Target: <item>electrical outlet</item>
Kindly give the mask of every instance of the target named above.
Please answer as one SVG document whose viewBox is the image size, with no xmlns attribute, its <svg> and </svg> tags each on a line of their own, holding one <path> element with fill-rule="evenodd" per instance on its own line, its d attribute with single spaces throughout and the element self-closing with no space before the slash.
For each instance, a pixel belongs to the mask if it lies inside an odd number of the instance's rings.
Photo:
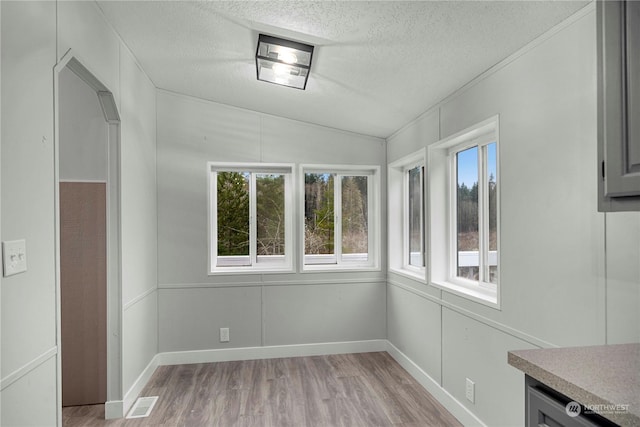
<svg viewBox="0 0 640 427">
<path fill-rule="evenodd" d="M 230 333 L 229 328 L 220 328 L 220 342 L 229 342 L 230 340 Z"/>
<path fill-rule="evenodd" d="M 475 403 L 475 383 L 471 380 L 468 378 L 466 378 L 466 397 L 471 403 Z"/>
</svg>

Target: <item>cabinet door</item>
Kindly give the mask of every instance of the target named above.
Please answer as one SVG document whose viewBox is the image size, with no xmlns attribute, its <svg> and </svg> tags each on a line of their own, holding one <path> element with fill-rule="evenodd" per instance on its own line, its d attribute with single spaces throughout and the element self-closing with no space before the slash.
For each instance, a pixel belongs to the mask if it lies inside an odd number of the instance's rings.
<svg viewBox="0 0 640 427">
<path fill-rule="evenodd" d="M 598 6 L 598 131 L 599 156 L 601 163 L 601 184 L 598 188 L 603 198 L 637 198 L 640 194 L 640 3 L 632 1 L 599 1 Z"/>
<path fill-rule="evenodd" d="M 526 427 L 598 427 L 593 422 L 579 415 L 570 416 L 566 406 L 539 391 L 533 387 L 527 387 L 527 402 L 528 412 L 526 415 Z"/>
<path fill-rule="evenodd" d="M 640 182 L 640 3 L 636 1 L 628 1 L 624 3 L 625 29 L 625 51 L 626 67 L 625 71 L 627 114 L 626 114 L 628 134 L 623 149 L 623 155 L 625 171 L 629 181 L 634 180 L 638 183 Z M 640 193 L 640 186 L 636 186 L 634 195 Z"/>
</svg>

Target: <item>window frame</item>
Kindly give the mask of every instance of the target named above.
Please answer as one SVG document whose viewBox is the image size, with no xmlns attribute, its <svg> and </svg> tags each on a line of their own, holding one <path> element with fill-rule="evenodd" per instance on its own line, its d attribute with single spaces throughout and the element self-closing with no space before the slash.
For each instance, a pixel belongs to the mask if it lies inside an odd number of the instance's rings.
<svg viewBox="0 0 640 427">
<path fill-rule="evenodd" d="M 389 271 L 426 283 L 429 259 L 428 254 L 429 243 L 427 226 L 428 218 L 427 199 L 428 187 L 427 183 L 428 179 L 427 154 L 426 149 L 422 149 L 396 160 L 388 165 L 388 210 L 388 233 Z M 409 197 L 409 171 L 417 167 L 422 167 L 421 196 L 421 245 L 423 266 L 419 267 L 410 263 L 410 244 Z"/>
<path fill-rule="evenodd" d="M 381 239 L 380 222 L 380 165 L 329 165 L 303 164 L 299 166 L 300 224 L 300 272 L 343 271 L 352 270 L 359 271 L 380 271 L 380 243 Z M 306 196 L 305 179 L 307 173 L 328 174 L 335 174 L 334 184 L 334 254 L 305 254 L 305 204 Z M 367 176 L 367 208 L 368 228 L 367 243 L 368 249 L 366 262 L 357 256 L 360 254 L 342 254 L 342 180 L 338 179 L 346 176 Z M 308 264 L 307 260 L 316 260 Z M 345 256 L 353 260 L 345 260 Z"/>
<path fill-rule="evenodd" d="M 252 274 L 292 272 L 294 265 L 293 261 L 294 247 L 293 226 L 294 206 L 293 200 L 294 194 L 295 170 L 294 164 L 278 163 L 207 162 L 208 186 L 208 275 L 245 273 Z M 249 208 L 249 255 L 225 256 L 218 256 L 217 189 L 217 172 L 250 172 L 249 195 L 250 199 Z M 284 227 L 285 241 L 285 255 L 266 256 L 257 254 L 257 191 L 256 176 L 261 174 L 281 174 L 284 178 L 284 191 L 285 223 Z M 220 258 L 226 259 L 226 263 L 220 264 Z"/>
<path fill-rule="evenodd" d="M 496 143 L 495 138 L 484 135 L 453 146 L 448 151 L 448 156 L 451 163 L 450 168 L 451 172 L 450 177 L 451 181 L 449 186 L 451 206 L 449 211 L 450 261 L 449 280 L 463 286 L 472 286 L 477 285 L 491 292 L 496 292 L 496 284 L 485 280 L 489 265 L 489 219 L 487 214 L 489 201 L 488 197 L 487 160 L 487 148 L 491 143 Z M 470 280 L 457 275 L 459 251 L 457 249 L 457 168 L 457 154 L 461 152 L 478 146 L 478 236 L 479 244 L 478 257 L 479 267 L 479 281 Z"/>
<path fill-rule="evenodd" d="M 500 196 L 501 190 L 499 126 L 499 117 L 495 116 L 438 142 L 429 147 L 430 167 L 433 162 L 443 161 L 447 165 L 438 169 L 438 176 L 429 182 L 438 182 L 447 188 L 438 187 L 440 191 L 444 190 L 444 198 L 430 197 L 430 206 L 435 216 L 444 217 L 446 221 L 446 234 L 430 241 L 430 254 L 433 255 L 433 247 L 444 251 L 446 255 L 433 260 L 435 266 L 430 278 L 430 283 L 434 286 L 496 309 L 500 309 Z M 457 153 L 478 146 L 478 191 L 479 281 L 462 278 L 457 275 L 458 260 L 457 241 Z M 489 249 L 489 204 L 487 164 L 487 147 L 495 141 L 496 147 L 496 217 L 497 248 L 495 256 L 497 263 L 497 284 L 484 280 L 490 268 L 489 261 L 491 255 Z M 432 219 L 428 222 L 430 231 L 436 226 Z M 437 190 L 432 187 L 430 194 Z"/>
<path fill-rule="evenodd" d="M 403 235 L 404 239 L 403 250 L 403 267 L 410 270 L 414 269 L 420 271 L 425 270 L 426 264 L 426 223 L 425 198 L 426 166 L 421 163 L 404 168 L 403 172 L 405 184 L 403 197 L 404 219 Z M 420 217 L 419 222 L 420 228 L 419 232 L 420 236 L 420 253 L 422 266 L 416 266 L 411 263 L 411 239 L 410 202 L 411 198 L 410 183 L 410 170 L 419 169 L 420 177 L 420 198 L 419 202 L 420 210 Z"/>
</svg>

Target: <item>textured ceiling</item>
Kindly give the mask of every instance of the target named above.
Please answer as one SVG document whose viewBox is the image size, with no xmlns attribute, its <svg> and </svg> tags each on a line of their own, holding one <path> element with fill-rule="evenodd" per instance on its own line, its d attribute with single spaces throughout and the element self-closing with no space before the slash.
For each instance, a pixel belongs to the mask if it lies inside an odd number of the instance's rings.
<svg viewBox="0 0 640 427">
<path fill-rule="evenodd" d="M 98 1 L 99 6 L 157 87 L 234 106 L 374 136 L 387 137 L 463 85 L 586 5 L 587 1 L 372 1 Z M 316 46 L 307 89 L 303 91 L 257 81 L 254 58 L 259 33 L 290 38 Z"/>
</svg>

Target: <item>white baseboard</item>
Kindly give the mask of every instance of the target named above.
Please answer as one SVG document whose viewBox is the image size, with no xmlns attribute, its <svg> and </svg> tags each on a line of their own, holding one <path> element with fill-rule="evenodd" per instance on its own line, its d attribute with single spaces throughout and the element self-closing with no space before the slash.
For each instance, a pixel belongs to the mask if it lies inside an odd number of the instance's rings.
<svg viewBox="0 0 640 427">
<path fill-rule="evenodd" d="M 158 354 L 156 354 L 138 377 L 133 384 L 125 394 L 123 401 L 119 401 L 120 405 L 119 412 L 115 413 L 115 406 L 112 418 L 108 416 L 106 410 L 107 406 L 105 405 L 105 419 L 120 418 L 124 418 L 140 394 L 151 378 L 156 369 L 159 365 L 158 360 Z"/>
<path fill-rule="evenodd" d="M 375 340 L 292 345 L 271 346 L 189 351 L 167 352 L 157 354 L 158 365 L 169 365 L 247 360 L 323 355 L 385 351 L 387 347 L 387 339 Z"/>
<path fill-rule="evenodd" d="M 386 350 L 397 362 L 450 412 L 465 426 L 479 426 L 486 427 L 486 425 L 474 414 L 456 399 L 436 381 L 391 343 L 386 341 L 387 346 Z"/>
<path fill-rule="evenodd" d="M 124 414 L 123 402 L 121 399 L 116 401 L 107 401 L 105 404 L 105 419 L 112 419 L 123 418 Z"/>
</svg>

